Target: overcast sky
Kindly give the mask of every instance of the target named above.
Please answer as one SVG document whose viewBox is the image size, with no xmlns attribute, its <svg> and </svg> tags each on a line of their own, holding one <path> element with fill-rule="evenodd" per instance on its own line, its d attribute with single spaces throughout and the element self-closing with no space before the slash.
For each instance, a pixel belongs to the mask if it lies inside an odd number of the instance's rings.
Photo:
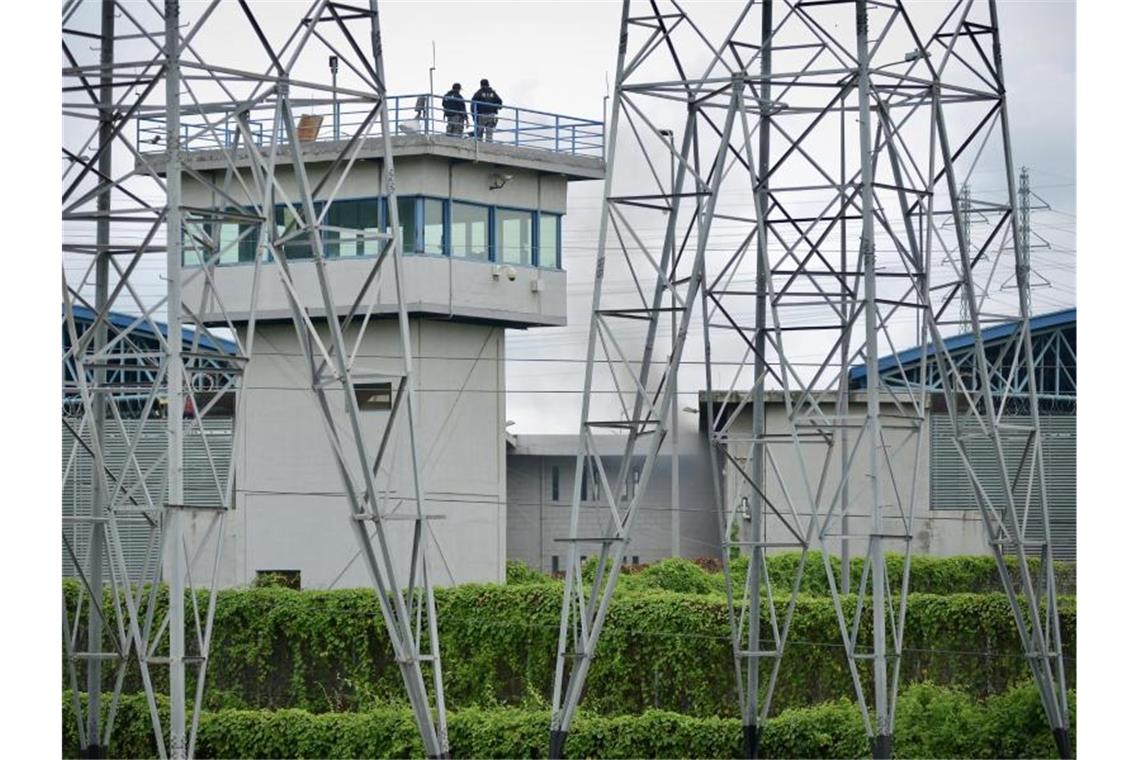
<svg viewBox="0 0 1140 760">
<path fill-rule="evenodd" d="M 469 96 L 483 77 L 489 79 L 506 103 L 522 107 L 601 119 L 608 81 L 612 86 L 621 4 L 615 0 L 547 0 L 540 2 L 417 0 L 384 0 L 381 4 L 383 40 L 389 92 L 396 94 L 427 91 L 434 50 L 436 93 L 444 92 L 453 80 L 461 82 Z M 1049 0 L 1004 0 L 999 3 L 1016 166 L 1029 166 L 1034 188 L 1055 210 L 1034 215 L 1035 228 L 1053 247 L 1035 253 L 1035 261 L 1054 288 L 1033 293 L 1037 310 L 1047 311 L 1074 303 L 1075 87 L 1074 3 Z M 601 208 L 602 182 L 582 182 L 571 185 L 564 228 L 564 254 L 570 301 L 569 326 L 508 333 L 508 418 L 516 422 L 512 432 L 574 432 L 583 373 L 580 363 L 550 363 L 549 359 L 584 357 L 595 243 Z M 254 42 L 237 31 L 245 26 L 235 2 L 219 8 L 219 23 L 203 31 L 196 42 L 200 54 L 236 66 L 261 66 Z M 296 0 L 252 2 L 271 42 L 283 40 L 309 3 Z M 739 0 L 704 0 L 686 5 L 700 20 L 710 38 L 719 40 L 741 6 Z M 156 298 L 163 292 L 161 256 L 142 266 L 137 285 L 145 297 Z M 911 4 L 915 16 L 942 16 L 950 4 L 933 0 Z M 303 75 L 322 81 L 330 78 L 322 56 Z M 683 404 L 692 405 L 698 386 L 687 382 Z M 184 3 L 189 17 L 203 4 Z M 73 277 L 78 265 L 68 261 L 68 273 Z M 140 1 L 138 16 L 148 9 Z"/>
</svg>

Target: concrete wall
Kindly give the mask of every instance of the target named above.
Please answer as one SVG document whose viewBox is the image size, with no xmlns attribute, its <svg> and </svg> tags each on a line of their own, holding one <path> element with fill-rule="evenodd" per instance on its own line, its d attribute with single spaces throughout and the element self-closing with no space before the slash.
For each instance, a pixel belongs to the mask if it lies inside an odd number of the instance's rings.
<svg viewBox="0 0 1140 760">
<path fill-rule="evenodd" d="M 885 504 L 883 532 L 893 535 L 903 533 L 903 519 L 913 498 L 912 552 L 937 555 L 990 554 L 980 516 L 973 510 L 929 510 L 929 424 L 920 430 L 906 429 L 912 421 L 888 414 L 892 407 L 884 398 L 883 409 L 884 440 L 891 453 L 889 471 L 881 457 L 880 488 Z M 810 517 L 810 492 L 822 488 L 821 518 L 835 502 L 835 516 L 828 535 L 840 535 L 839 503 L 841 461 L 838 431 L 829 461 L 827 445 L 818 439 L 803 435 L 799 449 L 803 456 L 804 468 L 789 435 L 792 431 L 783 402 L 768 401 L 766 421 L 768 435 L 789 436 L 780 441 L 769 444 L 770 460 L 765 468 L 766 496 L 787 519 L 793 504 L 804 527 Z M 866 439 L 856 448 L 860 425 L 866 416 L 866 400 L 858 399 L 849 404 L 849 442 L 854 455 L 848 490 L 850 536 L 865 536 L 870 531 L 868 463 L 868 448 Z M 751 405 L 747 406 L 728 428 L 728 447 L 747 472 L 752 472 L 748 440 L 752 435 Z M 751 494 L 751 485 L 730 461 L 720 458 L 727 506 L 739 505 L 743 496 Z M 792 534 L 770 510 L 765 524 L 769 541 L 791 540 Z M 866 539 L 853 538 L 850 542 L 851 556 L 862 556 L 866 549 Z M 834 404 L 824 403 L 819 408 L 827 417 L 835 413 Z M 889 539 L 886 550 L 902 550 L 903 542 Z M 839 552 L 840 540 L 832 537 L 828 542 L 829 551 Z M 748 536 L 750 530 L 746 521 L 742 523 L 741 538 Z"/>
<path fill-rule="evenodd" d="M 497 205 L 540 210 L 562 214 L 566 213 L 567 177 L 557 172 L 548 173 L 526 168 L 507 166 L 484 161 L 475 162 L 455 160 L 425 154 L 396 157 L 396 173 L 399 195 L 425 195 Z M 383 196 L 383 159 L 360 159 L 345 176 L 336 194 L 337 200 Z M 212 189 L 188 174 L 183 176 L 183 196 L 185 205 L 197 207 L 215 207 L 227 205 Z M 255 186 L 247 169 L 239 169 L 241 180 L 231 180 L 229 193 L 242 205 L 261 203 L 262 197 L 248 197 L 243 187 L 252 193 Z M 279 161 L 275 169 L 275 177 L 280 187 L 294 203 L 299 199 L 296 178 L 291 165 Z M 330 163 L 309 163 L 310 182 L 323 175 Z M 212 182 L 225 187 L 226 169 L 207 170 Z M 316 196 L 318 200 L 326 200 L 336 183 L 331 180 Z M 493 190 L 493 176 L 505 181 L 502 187 Z"/>
<path fill-rule="evenodd" d="M 322 419 L 307 383 L 308 373 L 291 324 L 259 324 L 246 379 L 246 396 L 238 417 L 234 454 L 238 464 L 237 509 L 230 516 L 221 583 L 228 586 L 253 582 L 258 570 L 301 570 L 302 585 L 309 588 L 353 587 L 370 585 L 349 520 L 349 509 Z M 417 380 L 418 442 L 428 514 L 442 516 L 430 523 L 435 537 L 428 543 L 435 581 L 440 584 L 503 580 L 506 554 L 506 465 L 503 424 L 505 414 L 504 335 L 501 327 L 414 319 L 411 334 Z M 387 500 L 386 511 L 410 515 L 414 510 L 406 416 L 401 414 L 378 486 Z M 396 373 L 400 368 L 398 332 L 395 320 L 374 321 L 365 335 L 355 367 L 356 373 Z M 411 523 L 388 522 L 395 564 L 406 574 Z M 390 411 L 363 411 L 365 444 L 375 452 Z M 334 404 L 337 434 L 351 453 L 351 431 L 347 414 Z"/>
<path fill-rule="evenodd" d="M 507 556 L 549 573 L 554 569 L 553 557 L 558 556 L 558 570 L 566 569 L 566 544 L 555 539 L 567 539 L 574 488 L 577 437 L 560 435 L 520 436 L 514 449 L 508 449 L 507 482 Z M 683 437 L 680 452 L 680 510 L 675 514 L 671 508 L 671 462 L 668 442 L 660 454 L 639 511 L 626 561 L 652 562 L 674 555 L 672 546 L 673 520 L 678 519 L 681 557 L 718 557 L 720 553 L 710 460 L 702 438 L 694 430 Z M 603 494 L 588 487 L 580 518 L 579 536 L 603 536 L 610 513 Z M 616 480 L 621 458 L 615 455 L 602 456 L 612 491 L 620 496 L 622 490 Z M 582 545 L 580 554 L 597 554 L 598 544 Z M 554 499 L 553 478 L 558 477 L 558 499 Z"/>
</svg>

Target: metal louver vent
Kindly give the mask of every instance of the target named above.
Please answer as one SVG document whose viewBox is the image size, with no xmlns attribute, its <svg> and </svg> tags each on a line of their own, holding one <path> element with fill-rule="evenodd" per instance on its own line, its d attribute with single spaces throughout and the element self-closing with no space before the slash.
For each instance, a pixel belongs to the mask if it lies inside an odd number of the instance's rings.
<svg viewBox="0 0 1140 760">
<path fill-rule="evenodd" d="M 1072 415 L 1043 415 L 1040 420 L 1054 559 L 1076 561 L 1076 417 Z M 930 420 L 930 509 L 976 509 L 975 497 L 969 474 L 954 444 L 953 430 L 948 414 L 934 414 Z M 973 468 L 987 493 L 998 494 L 1002 491 L 1001 474 L 991 443 L 980 435 L 976 420 L 961 418 L 967 437 L 964 446 Z M 1044 536 L 1041 514 L 1041 496 L 1035 486 L 1031 495 L 1025 538 L 1031 543 L 1042 541 Z M 1011 453 L 1023 447 L 1025 438 L 1003 433 L 1003 444 L 1008 446 L 1005 457 L 1012 460 Z M 1024 507 L 1028 484 L 1023 476 L 1014 492 L 1020 508 Z M 1015 426 L 1020 418 L 1006 416 L 1004 421 Z M 1016 460 L 1011 469 L 1016 471 Z"/>
<path fill-rule="evenodd" d="M 121 479 L 120 496 L 115 500 L 120 516 L 132 509 L 147 509 L 161 506 L 165 498 L 165 475 L 166 419 L 126 419 L 121 426 L 113 420 L 107 423 L 106 464 L 115 479 Z M 229 418 L 206 418 L 200 431 L 195 425 L 192 433 L 188 422 L 184 442 L 185 503 L 201 506 L 224 506 L 232 502 L 228 495 L 224 498 L 232 444 L 233 420 Z M 92 456 L 77 442 L 65 423 L 62 427 L 61 473 L 63 478 L 62 516 L 85 516 L 90 514 L 94 486 Z M 140 514 L 136 519 L 119 519 L 119 530 L 129 576 L 133 581 L 143 573 L 151 531 L 149 522 Z M 84 522 L 67 522 L 63 528 L 80 562 L 86 562 L 90 525 Z M 65 548 L 61 548 L 63 576 L 76 576 L 74 565 Z M 135 455 L 137 465 L 124 470 L 129 448 L 136 435 Z M 90 444 L 91 429 L 83 429 L 83 440 Z M 67 423 L 79 431 L 79 420 L 69 419 Z M 152 555 L 150 567 L 159 559 Z M 126 490 L 130 498 L 121 495 Z"/>
</svg>

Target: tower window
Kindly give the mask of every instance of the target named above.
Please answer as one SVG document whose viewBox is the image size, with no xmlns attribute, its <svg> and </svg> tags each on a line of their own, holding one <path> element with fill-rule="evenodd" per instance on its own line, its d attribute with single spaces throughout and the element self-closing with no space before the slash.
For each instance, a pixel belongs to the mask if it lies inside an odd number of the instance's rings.
<svg viewBox="0 0 1140 760">
<path fill-rule="evenodd" d="M 423 253 L 437 255 L 443 255 L 445 251 L 445 204 L 443 200 L 428 198 L 422 199 L 423 207 Z"/>
<path fill-rule="evenodd" d="M 289 211 L 284 204 L 276 206 L 275 211 L 278 238 L 289 238 L 284 244 L 284 251 L 286 259 L 307 259 L 313 257 L 311 232 L 305 229 L 304 210 L 301 204 L 296 204 Z M 321 214 L 322 202 L 316 202 L 314 206 L 316 215 Z"/>
<path fill-rule="evenodd" d="M 418 233 L 422 228 L 417 217 L 419 209 L 416 196 L 402 196 L 397 198 L 397 212 L 399 216 L 399 223 L 402 240 L 402 249 L 404 253 L 413 253 L 423 249 L 422 237 L 418 237 Z"/>
<path fill-rule="evenodd" d="M 496 208 L 496 254 L 495 259 L 500 262 L 511 264 L 531 264 L 531 258 L 534 212 L 503 208 Z"/>
<path fill-rule="evenodd" d="M 362 411 L 390 410 L 392 406 L 392 384 L 388 382 L 354 384 L 353 389 L 358 407 Z"/>
<path fill-rule="evenodd" d="M 539 220 L 539 235 L 537 257 L 538 266 L 548 268 L 557 268 L 560 264 L 559 240 L 560 234 L 560 217 L 554 214 L 542 213 Z"/>
<path fill-rule="evenodd" d="M 456 257 L 489 260 L 490 207 L 460 202 L 451 202 L 451 222 L 450 226 L 452 255 Z"/>
<path fill-rule="evenodd" d="M 379 201 L 376 197 L 363 199 L 341 200 L 332 202 L 325 217 L 324 226 L 342 228 L 325 232 L 326 248 L 326 256 L 333 257 L 370 256 L 378 255 L 381 243 L 375 235 L 379 233 Z M 367 233 L 371 233 L 371 239 L 364 239 Z"/>
</svg>

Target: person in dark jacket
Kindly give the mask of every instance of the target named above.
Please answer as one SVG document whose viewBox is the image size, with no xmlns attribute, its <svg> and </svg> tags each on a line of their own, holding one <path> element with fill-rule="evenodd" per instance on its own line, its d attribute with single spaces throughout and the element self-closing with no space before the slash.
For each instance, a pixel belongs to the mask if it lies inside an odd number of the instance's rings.
<svg viewBox="0 0 1140 760">
<path fill-rule="evenodd" d="M 481 88 L 472 96 L 471 102 L 472 114 L 474 118 L 476 140 L 483 139 L 491 142 L 494 129 L 497 124 L 497 114 L 502 103 L 501 99 L 485 78 L 480 81 Z"/>
<path fill-rule="evenodd" d="M 442 101 L 443 110 L 446 123 L 446 131 L 448 135 L 461 136 L 468 121 L 466 103 L 460 92 L 461 88 L 460 83 L 454 83 L 450 91 L 443 96 Z"/>
</svg>

